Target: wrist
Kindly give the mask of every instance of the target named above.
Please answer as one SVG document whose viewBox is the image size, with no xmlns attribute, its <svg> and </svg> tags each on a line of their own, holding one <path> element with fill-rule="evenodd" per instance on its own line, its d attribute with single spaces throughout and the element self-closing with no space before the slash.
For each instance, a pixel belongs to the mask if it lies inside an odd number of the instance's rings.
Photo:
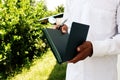
<svg viewBox="0 0 120 80">
<path fill-rule="evenodd" d="M 90 52 L 89 56 L 90 58 L 93 54 L 93 46 L 91 42 L 89 41 L 88 40 L 90 48 Z"/>
</svg>

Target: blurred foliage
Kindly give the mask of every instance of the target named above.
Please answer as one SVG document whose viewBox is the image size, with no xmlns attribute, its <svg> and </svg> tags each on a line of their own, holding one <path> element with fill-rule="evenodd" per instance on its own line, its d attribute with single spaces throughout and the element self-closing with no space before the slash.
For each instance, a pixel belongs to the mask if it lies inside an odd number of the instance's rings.
<svg viewBox="0 0 120 80">
<path fill-rule="evenodd" d="M 41 18 L 48 16 L 55 13 L 50 12 L 51 14 L 48 13 L 46 6 L 45 6 L 43 1 L 41 1 L 35 5 L 34 4 L 34 0 L 0 0 L 0 79 L 1 79 L 14 72 L 15 69 L 21 67 L 25 65 L 23 64 L 29 64 L 30 61 L 36 57 L 42 55 L 46 50 L 47 52 L 48 46 L 45 40 L 42 32 L 42 28 L 46 27 L 46 25 L 41 24 L 38 20 Z"/>
<path fill-rule="evenodd" d="M 58 6 L 57 5 L 56 11 L 59 13 L 63 13 L 64 12 L 64 8 L 63 4 Z"/>
</svg>

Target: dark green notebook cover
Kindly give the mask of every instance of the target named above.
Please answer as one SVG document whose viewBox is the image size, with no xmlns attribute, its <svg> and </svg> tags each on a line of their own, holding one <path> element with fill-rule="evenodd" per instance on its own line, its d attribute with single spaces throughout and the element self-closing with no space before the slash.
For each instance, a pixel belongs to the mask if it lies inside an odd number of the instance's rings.
<svg viewBox="0 0 120 80">
<path fill-rule="evenodd" d="M 49 28 L 43 29 L 43 31 L 49 44 L 52 51 L 54 55 L 57 60 L 58 63 L 62 63 L 72 59 L 73 58 L 77 55 L 76 48 L 77 46 L 83 43 L 86 39 L 89 28 L 89 25 L 82 24 L 74 22 L 73 21 L 71 28 L 70 34 L 66 33 L 67 34 L 62 34 L 60 30 L 54 29 Z"/>
</svg>

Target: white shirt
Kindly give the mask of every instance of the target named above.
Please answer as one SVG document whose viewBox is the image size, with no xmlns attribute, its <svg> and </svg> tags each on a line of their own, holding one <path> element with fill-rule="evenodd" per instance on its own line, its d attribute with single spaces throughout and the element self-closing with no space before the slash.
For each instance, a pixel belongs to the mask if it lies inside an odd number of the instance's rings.
<svg viewBox="0 0 120 80">
<path fill-rule="evenodd" d="M 93 53 L 92 57 L 89 57 L 82 61 L 80 61 L 74 64 L 70 63 L 68 63 L 66 74 L 66 80 L 117 80 L 117 55 L 120 54 L 120 0 L 67 0 L 64 15 L 64 19 L 66 19 L 67 17 L 68 21 L 67 20 L 66 25 L 68 25 L 69 29 L 73 21 L 90 25 L 90 28 L 88 33 L 87 40 L 92 42 L 93 46 Z"/>
</svg>

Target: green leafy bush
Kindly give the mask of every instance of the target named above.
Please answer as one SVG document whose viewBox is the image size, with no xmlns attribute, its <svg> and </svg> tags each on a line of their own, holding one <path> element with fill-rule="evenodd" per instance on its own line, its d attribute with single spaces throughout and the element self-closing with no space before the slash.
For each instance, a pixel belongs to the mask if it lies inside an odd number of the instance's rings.
<svg viewBox="0 0 120 80">
<path fill-rule="evenodd" d="M 59 13 L 63 13 L 64 12 L 64 8 L 63 4 L 58 6 L 57 5 L 56 11 Z"/>
<path fill-rule="evenodd" d="M 31 61 L 34 57 L 39 56 L 44 52 L 46 51 L 48 47 L 44 39 L 44 37 L 41 29 L 44 28 L 45 25 L 40 24 L 40 22 L 38 22 L 39 19 L 44 17 L 47 16 L 47 10 L 42 0 L 39 4 L 33 5 L 34 4 L 30 1 L 32 0 L 0 0 L 0 77 L 1 79 L 3 76 L 1 74 L 9 75 L 8 74 L 13 72 L 16 67 L 20 67 L 24 65 L 27 62 Z"/>
</svg>

